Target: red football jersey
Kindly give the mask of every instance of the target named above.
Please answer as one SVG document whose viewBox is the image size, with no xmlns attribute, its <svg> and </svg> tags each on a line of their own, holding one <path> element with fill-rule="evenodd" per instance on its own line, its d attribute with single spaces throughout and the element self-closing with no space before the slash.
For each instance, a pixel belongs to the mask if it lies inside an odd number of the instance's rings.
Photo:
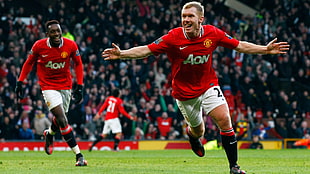
<svg viewBox="0 0 310 174">
<path fill-rule="evenodd" d="M 192 39 L 188 39 L 182 27 L 180 27 L 170 30 L 169 33 L 163 36 L 154 42 L 148 45 L 153 54 L 157 55 L 162 53 L 166 53 L 171 64 L 172 86 L 172 95 L 179 100 L 186 100 L 198 97 L 211 87 L 218 84 L 218 79 L 212 65 L 212 52 L 219 46 L 221 46 L 232 49 L 236 48 L 240 44 L 238 40 L 234 39 L 223 31 L 211 25 L 203 25 L 201 29 L 201 34 L 199 37 Z"/>
<path fill-rule="evenodd" d="M 131 117 L 125 110 L 123 106 L 123 102 L 122 99 L 116 97 L 110 96 L 105 100 L 105 101 L 98 112 L 99 116 L 106 108 L 105 120 L 113 119 L 119 117 L 119 115 L 120 113 L 127 117 L 127 118 L 131 119 Z"/>
<path fill-rule="evenodd" d="M 18 80 L 23 82 L 27 76 L 32 69 L 33 65 L 37 62 L 37 73 L 40 85 L 42 90 L 66 90 L 72 88 L 72 76 L 70 71 L 71 63 L 71 58 L 73 61 L 75 66 L 74 67 L 78 84 L 83 85 L 83 66 L 79 51 L 77 46 L 75 42 L 66 38 L 62 38 L 62 44 L 58 47 L 51 47 L 49 42 L 49 38 L 47 38 L 36 41 L 32 48 L 28 57 L 23 66 L 20 76 Z"/>
</svg>

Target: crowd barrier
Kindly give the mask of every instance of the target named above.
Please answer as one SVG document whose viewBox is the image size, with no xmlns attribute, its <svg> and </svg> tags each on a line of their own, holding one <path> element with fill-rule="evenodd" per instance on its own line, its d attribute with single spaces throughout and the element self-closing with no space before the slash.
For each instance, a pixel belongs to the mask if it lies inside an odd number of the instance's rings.
<svg viewBox="0 0 310 174">
<path fill-rule="evenodd" d="M 141 140 L 139 141 L 121 141 L 119 145 L 119 150 L 156 150 L 179 149 L 191 149 L 189 142 L 185 140 L 173 140 L 169 141 L 159 140 Z M 44 141 L 8 141 L 6 142 L 0 142 L 0 151 L 44 151 Z M 284 139 L 282 140 L 264 140 L 260 142 L 263 144 L 264 149 L 281 149 L 294 148 L 293 145 L 294 142 L 301 139 Z M 99 142 L 92 150 L 98 150 L 102 151 L 107 150 L 111 150 L 115 142 L 106 140 L 108 141 L 103 141 Z M 71 150 L 64 141 L 54 141 L 54 151 L 69 151 Z M 248 149 L 252 141 L 238 141 L 238 149 Z M 87 150 L 90 146 L 92 142 L 88 141 L 79 141 L 78 143 L 81 150 Z"/>
</svg>

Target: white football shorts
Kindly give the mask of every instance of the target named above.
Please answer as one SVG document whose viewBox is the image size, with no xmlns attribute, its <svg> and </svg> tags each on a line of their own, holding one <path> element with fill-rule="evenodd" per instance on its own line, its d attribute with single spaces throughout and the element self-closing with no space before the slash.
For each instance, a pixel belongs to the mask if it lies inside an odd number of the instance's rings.
<svg viewBox="0 0 310 174">
<path fill-rule="evenodd" d="M 71 98 L 71 90 L 43 90 L 42 93 L 45 101 L 49 109 L 50 110 L 57 106 L 61 104 L 63 105 L 63 110 L 64 108 L 65 113 L 67 113 L 69 109 L 69 106 Z"/>
<path fill-rule="evenodd" d="M 196 98 L 184 101 L 176 100 L 178 106 L 183 116 L 187 122 L 188 125 L 192 127 L 196 127 L 202 123 L 203 121 L 202 113 L 204 112 L 206 115 L 212 111 L 215 108 L 223 104 L 225 104 L 228 106 L 225 98 L 219 86 L 215 86 L 210 88 L 204 93 L 200 96 Z"/>
<path fill-rule="evenodd" d="M 109 134 L 111 130 L 113 134 L 120 133 L 122 132 L 122 129 L 119 118 L 113 118 L 115 119 L 110 119 L 105 121 L 104 124 L 104 125 L 103 129 L 102 134 Z"/>
</svg>

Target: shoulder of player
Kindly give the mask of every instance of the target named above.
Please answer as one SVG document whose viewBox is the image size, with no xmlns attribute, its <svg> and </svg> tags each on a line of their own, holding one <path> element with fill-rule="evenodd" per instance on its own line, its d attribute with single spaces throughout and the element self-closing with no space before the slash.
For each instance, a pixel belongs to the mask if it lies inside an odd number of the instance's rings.
<svg viewBox="0 0 310 174">
<path fill-rule="evenodd" d="M 204 25 L 201 26 L 205 29 L 211 29 L 218 28 L 216 26 L 208 24 Z"/>
<path fill-rule="evenodd" d="M 38 52 L 43 49 L 48 47 L 47 40 L 49 38 L 44 38 L 36 41 L 35 42 L 32 47 L 31 50 L 31 54 L 34 54 Z"/>
<path fill-rule="evenodd" d="M 207 34 L 208 32 L 208 34 L 213 33 L 214 34 L 225 33 L 223 30 L 215 26 L 211 25 L 203 25 L 204 32 Z"/>
<path fill-rule="evenodd" d="M 164 37 L 161 38 L 164 38 L 165 41 L 171 43 L 171 44 L 175 44 L 176 43 L 180 41 L 178 40 L 184 38 L 179 36 L 183 36 L 184 35 L 183 30 L 183 28 L 181 27 L 176 27 L 178 28 L 174 28 L 170 30 L 169 31 Z"/>
<path fill-rule="evenodd" d="M 183 28 L 181 27 L 176 27 L 178 28 L 174 28 L 170 30 L 169 30 L 168 34 L 177 36 L 183 33 Z"/>
<path fill-rule="evenodd" d="M 34 46 L 38 45 L 47 44 L 47 39 L 49 38 L 45 38 L 37 40 L 34 44 Z"/>
<path fill-rule="evenodd" d="M 124 102 L 123 101 L 121 98 L 117 97 L 116 100 L 120 103 Z"/>
<path fill-rule="evenodd" d="M 216 33 L 217 30 L 221 30 L 215 26 L 211 25 L 204 25 L 202 26 L 205 34 Z"/>
</svg>

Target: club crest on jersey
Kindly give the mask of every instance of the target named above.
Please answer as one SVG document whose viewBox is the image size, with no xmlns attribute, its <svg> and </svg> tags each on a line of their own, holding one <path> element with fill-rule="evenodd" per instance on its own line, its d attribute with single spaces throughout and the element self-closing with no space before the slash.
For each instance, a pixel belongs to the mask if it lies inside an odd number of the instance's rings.
<svg viewBox="0 0 310 174">
<path fill-rule="evenodd" d="M 207 48 L 211 47 L 212 43 L 212 40 L 208 39 L 207 38 L 204 42 L 204 46 Z"/>
<path fill-rule="evenodd" d="M 158 44 L 164 40 L 161 38 L 160 38 L 156 40 L 152 43 Z"/>
<path fill-rule="evenodd" d="M 232 39 L 232 37 L 226 33 L 225 32 L 225 36 L 230 39 Z"/>
<path fill-rule="evenodd" d="M 62 52 L 61 55 L 62 58 L 67 58 L 69 54 L 66 52 Z"/>
</svg>

